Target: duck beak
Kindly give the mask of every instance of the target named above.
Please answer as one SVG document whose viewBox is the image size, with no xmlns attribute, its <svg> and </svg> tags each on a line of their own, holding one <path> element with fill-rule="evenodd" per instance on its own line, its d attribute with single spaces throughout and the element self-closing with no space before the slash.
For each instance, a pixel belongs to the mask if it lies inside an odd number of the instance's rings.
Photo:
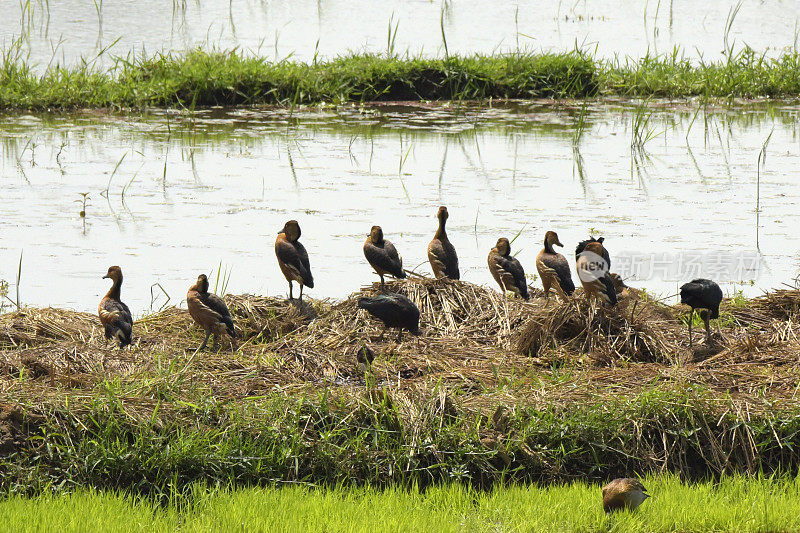
<svg viewBox="0 0 800 533">
<path fill-rule="evenodd" d="M 101 278 L 104 279 L 110 279 L 108 275 L 105 275 Z"/>
<path fill-rule="evenodd" d="M 561 240 L 558 240 L 554 242 L 554 244 L 560 247 L 563 247 L 563 244 L 559 241 Z"/>
</svg>

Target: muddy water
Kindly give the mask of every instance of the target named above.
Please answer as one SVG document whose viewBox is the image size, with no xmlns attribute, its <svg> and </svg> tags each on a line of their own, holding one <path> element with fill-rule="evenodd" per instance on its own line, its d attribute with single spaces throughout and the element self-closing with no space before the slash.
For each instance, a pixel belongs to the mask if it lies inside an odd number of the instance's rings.
<svg viewBox="0 0 800 533">
<path fill-rule="evenodd" d="M 388 28 L 392 24 L 395 53 L 443 54 L 442 26 L 450 54 L 522 49 L 567 51 L 578 45 L 602 57 L 629 56 L 668 52 L 678 45 L 690 56 L 713 60 L 722 56 L 726 23 L 738 3 L 731 0 L 710 0 L 700 3 L 688 0 L 631 2 L 609 0 L 486 2 L 471 0 L 452 2 L 428 1 L 310 0 L 194 0 L 86 1 L 0 0 L 0 42 L 6 47 L 22 34 L 25 38 L 22 46 L 32 61 L 44 67 L 52 61 L 72 64 L 82 57 L 92 60 L 102 49 L 122 57 L 133 51 L 184 50 L 199 46 L 236 47 L 268 57 L 308 60 L 317 55 L 328 58 L 351 51 L 386 52 Z M 732 19 L 727 44 L 739 47 L 746 43 L 757 50 L 773 54 L 796 45 L 800 3 L 791 0 L 745 1 Z"/>
<path fill-rule="evenodd" d="M 206 111 L 193 118 L 177 114 L 48 116 L 10 115 L 0 116 L 0 207 L 0 276 L 14 284 L 20 253 L 23 257 L 21 299 L 24 303 L 92 310 L 108 285 L 101 277 L 110 264 L 122 265 L 126 278 L 123 296 L 138 314 L 169 302 L 177 305 L 199 272 L 209 273 L 213 282 L 220 265 L 231 274 L 227 291 L 279 295 L 288 291 L 272 252 L 275 235 L 288 218 L 299 219 L 317 285 L 308 295 L 341 298 L 375 278 L 360 251 L 370 225 L 379 224 L 402 253 L 407 268 L 429 274 L 425 248 L 435 230 L 435 208 L 444 203 L 450 210 L 449 234 L 460 254 L 463 279 L 492 286 L 485 257 L 499 236 L 518 237 L 511 247 L 531 274 L 535 273 L 534 258 L 546 229 L 557 230 L 572 264 L 574 244 L 594 230 L 606 237 L 614 268 L 637 285 L 668 296 L 680 282 L 702 273 L 724 282 L 728 293 L 739 288 L 752 295 L 795 277 L 800 239 L 797 107 L 778 105 L 699 111 L 663 106 L 640 111 L 633 105 L 601 104 L 586 110 L 582 134 L 578 135 L 579 107 L 526 104 L 491 109 L 409 106 L 289 111 Z M 760 187 L 759 251 L 756 246 L 757 159 L 769 134 Z M 632 151 L 636 120 L 645 143 Z M 89 193 L 85 219 L 79 216 L 81 193 Z"/>
</svg>

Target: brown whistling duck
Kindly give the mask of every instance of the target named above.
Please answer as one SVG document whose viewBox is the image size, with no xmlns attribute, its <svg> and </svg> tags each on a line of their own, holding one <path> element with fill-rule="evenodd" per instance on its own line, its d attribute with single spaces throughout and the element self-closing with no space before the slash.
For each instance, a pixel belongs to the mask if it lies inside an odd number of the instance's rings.
<svg viewBox="0 0 800 533">
<path fill-rule="evenodd" d="M 709 344 L 711 339 L 710 326 L 710 319 L 719 319 L 719 307 L 723 297 L 722 291 L 718 284 L 711 280 L 699 278 L 681 286 L 680 291 L 681 303 L 691 306 L 691 311 L 689 317 L 689 336 L 690 348 L 692 345 L 692 321 L 694 313 L 696 309 L 701 309 L 700 315 L 705 324 L 706 334 L 706 343 Z M 718 321 L 716 326 L 720 327 Z"/>
<path fill-rule="evenodd" d="M 555 245 L 563 247 L 556 232 L 551 231 L 547 231 L 544 240 L 544 247 L 537 256 L 536 261 L 537 270 L 542 281 L 544 291 L 546 300 L 549 296 L 551 286 L 555 289 L 556 293 L 565 300 L 574 292 L 575 286 L 572 280 L 569 264 L 564 256 L 554 251 L 553 246 Z"/>
<path fill-rule="evenodd" d="M 289 299 L 292 300 L 292 281 L 296 281 L 300 286 L 300 301 L 302 301 L 303 286 L 314 288 L 314 283 L 307 252 L 305 248 L 298 240 L 301 235 L 300 226 L 296 220 L 289 220 L 278 234 L 275 244 L 275 250 L 279 265 L 290 286 Z"/>
<path fill-rule="evenodd" d="M 528 300 L 529 296 L 524 270 L 520 262 L 514 257 L 510 255 L 510 241 L 506 238 L 499 238 L 495 246 L 490 252 L 488 256 L 488 265 L 491 273 L 503 291 L 511 291 L 516 295 Z"/>
<path fill-rule="evenodd" d="M 595 241 L 588 243 L 576 262 L 576 267 L 579 278 L 586 294 L 587 299 L 597 299 L 607 306 L 614 306 L 617 302 L 617 295 L 613 280 L 608 270 L 607 264 L 603 258 L 604 249 L 600 242 Z"/>
<path fill-rule="evenodd" d="M 427 248 L 428 256 L 435 278 L 441 278 L 445 277 L 457 281 L 460 277 L 457 254 L 455 249 L 448 239 L 445 228 L 446 222 L 449 215 L 446 207 L 441 206 L 437 213 L 439 225 L 434 237 Z"/>
<path fill-rule="evenodd" d="M 610 482 L 602 488 L 603 506 L 605 512 L 609 513 L 625 509 L 633 511 L 646 499 L 650 496 L 647 492 L 647 490 L 639 480 L 631 478 L 619 478 Z"/>
<path fill-rule="evenodd" d="M 206 331 L 206 336 L 202 344 L 196 351 L 200 351 L 205 348 L 210 336 L 214 333 L 214 349 L 216 349 L 220 334 L 227 332 L 232 339 L 236 337 L 233 321 L 229 311 L 223 300 L 216 295 L 208 292 L 209 284 L 206 274 L 200 274 L 198 278 L 196 284 L 191 286 L 187 294 L 187 305 L 189 313 L 193 320 Z"/>
<path fill-rule="evenodd" d="M 110 266 L 103 279 L 112 279 L 112 286 L 100 303 L 98 309 L 99 318 L 104 327 L 104 335 L 107 340 L 115 337 L 121 349 L 130 344 L 132 339 L 132 316 L 128 306 L 120 300 L 121 288 L 123 277 L 122 272 L 119 266 Z"/>
<path fill-rule="evenodd" d="M 381 226 L 372 226 L 371 231 L 366 240 L 363 247 L 364 254 L 368 262 L 379 276 L 381 284 L 381 288 L 385 288 L 384 275 L 388 274 L 399 279 L 405 279 L 406 275 L 402 268 L 402 258 L 392 243 L 384 238 Z"/>
<path fill-rule="evenodd" d="M 383 322 L 385 327 L 384 331 L 381 335 L 381 339 L 387 329 L 393 327 L 399 329 L 397 342 L 401 342 L 403 329 L 407 329 L 412 335 L 420 335 L 419 324 L 420 312 L 417 306 L 408 298 L 399 294 L 392 293 L 379 295 L 372 297 L 363 297 L 358 299 L 357 306 Z"/>
</svg>

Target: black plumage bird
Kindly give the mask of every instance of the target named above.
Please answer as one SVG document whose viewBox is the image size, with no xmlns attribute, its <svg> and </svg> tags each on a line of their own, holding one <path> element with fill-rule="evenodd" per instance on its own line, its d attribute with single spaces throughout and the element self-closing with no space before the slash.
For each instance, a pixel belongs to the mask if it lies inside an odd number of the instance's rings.
<svg viewBox="0 0 800 533">
<path fill-rule="evenodd" d="M 400 342 L 404 328 L 414 335 L 420 335 L 419 322 L 420 312 L 417 306 L 408 298 L 399 294 L 391 293 L 376 296 L 359 298 L 357 306 L 382 321 L 386 329 L 391 328 L 399 328 L 397 341 Z"/>
<path fill-rule="evenodd" d="M 99 318 L 104 327 L 104 335 L 107 340 L 115 337 L 121 349 L 130 344 L 132 339 L 132 315 L 127 305 L 121 301 L 121 287 L 123 279 L 121 268 L 117 266 L 111 266 L 103 278 L 112 280 L 112 286 L 100 303 L 98 309 Z"/>
<path fill-rule="evenodd" d="M 719 307 L 723 298 L 723 294 L 718 284 L 713 281 L 706 279 L 699 278 L 680 286 L 680 293 L 681 303 L 691 306 L 691 311 L 689 317 L 689 334 L 690 348 L 692 345 L 692 335 L 691 337 L 693 315 L 696 309 L 701 309 L 700 315 L 705 324 L 706 334 L 706 343 L 710 342 L 711 337 L 710 328 L 710 319 L 719 319 Z"/>
<path fill-rule="evenodd" d="M 602 245 L 604 241 L 604 237 L 596 238 L 590 235 L 590 238 L 586 240 L 579 242 L 575 250 L 575 256 L 576 262 L 580 255 L 585 249 L 587 244 L 594 242 L 598 242 Z M 607 267 L 610 270 L 611 265 L 610 260 L 610 256 L 608 251 L 603 244 L 603 251 L 602 258 L 606 261 Z"/>
</svg>

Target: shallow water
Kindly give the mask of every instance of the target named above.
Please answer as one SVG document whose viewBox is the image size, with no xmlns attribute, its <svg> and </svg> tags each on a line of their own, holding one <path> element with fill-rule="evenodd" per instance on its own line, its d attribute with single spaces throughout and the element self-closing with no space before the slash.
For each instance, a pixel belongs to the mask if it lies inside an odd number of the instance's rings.
<svg viewBox="0 0 800 533">
<path fill-rule="evenodd" d="M 0 0 L 0 11 L 5 16 L 0 28 L 0 44 L 7 48 L 20 35 L 25 36 L 23 47 L 32 62 L 44 67 L 52 61 L 73 65 L 81 56 L 91 61 L 100 52 L 124 56 L 133 51 L 184 50 L 199 46 L 236 47 L 271 58 L 281 59 L 291 57 L 306 61 L 316 56 L 329 58 L 352 51 L 387 52 L 387 30 L 391 23 L 394 34 L 394 52 L 443 56 L 443 26 L 449 53 L 505 51 L 520 49 L 565 51 L 578 46 L 604 57 L 624 56 L 640 57 L 646 53 L 664 53 L 679 45 L 690 57 L 717 60 L 723 51 L 726 23 L 738 2 L 731 0 L 709 0 L 700 4 L 688 0 L 636 2 L 621 2 L 610 0 L 480 2 L 475 0 L 449 1 L 291 0 L 182 0 L 100 1 Z M 739 48 L 744 44 L 771 55 L 796 46 L 800 2 L 773 0 L 765 2 L 744 2 L 733 18 L 727 42 Z"/>
<path fill-rule="evenodd" d="M 450 207 L 449 236 L 459 251 L 463 280 L 492 285 L 485 258 L 499 236 L 518 237 L 511 247 L 531 275 L 535 272 L 534 258 L 546 229 L 558 231 L 571 264 L 575 244 L 593 230 L 606 237 L 613 269 L 630 278 L 631 285 L 673 295 L 679 283 L 702 273 L 750 295 L 789 281 L 797 274 L 800 215 L 797 211 L 798 107 L 778 104 L 700 111 L 663 105 L 644 112 L 653 138 L 640 150 L 631 151 L 636 105 L 598 104 L 588 109 L 582 137 L 575 138 L 580 105 L 546 105 L 531 103 L 489 109 L 415 105 L 317 110 L 208 110 L 191 119 L 176 113 L 137 115 L 0 115 L 0 207 L 0 279 L 10 280 L 12 297 L 20 253 L 24 250 L 20 297 L 25 304 L 62 306 L 91 311 L 108 286 L 101 278 L 110 264 L 121 264 L 125 274 L 123 297 L 137 314 L 160 307 L 166 300 L 157 282 L 177 305 L 199 272 L 210 273 L 213 285 L 220 264 L 231 273 L 227 291 L 276 295 L 288 292 L 273 255 L 274 237 L 287 218 L 300 221 L 317 285 L 309 296 L 341 298 L 375 279 L 360 250 L 371 224 L 380 224 L 404 257 L 406 268 L 429 274 L 425 248 L 435 231 L 435 211 L 441 203 Z M 758 154 L 770 133 L 760 187 L 760 255 L 756 248 L 756 183 Z M 83 192 L 90 193 L 85 220 L 79 217 Z"/>
</svg>

